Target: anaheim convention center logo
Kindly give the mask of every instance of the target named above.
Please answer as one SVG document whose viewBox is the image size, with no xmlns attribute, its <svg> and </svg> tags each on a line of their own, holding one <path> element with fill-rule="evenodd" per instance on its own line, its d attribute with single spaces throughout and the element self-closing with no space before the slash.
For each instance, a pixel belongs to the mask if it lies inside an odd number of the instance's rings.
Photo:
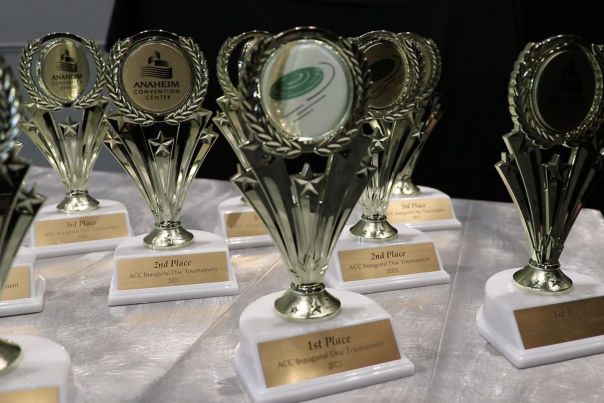
<svg viewBox="0 0 604 403">
<path fill-rule="evenodd" d="M 159 52 L 155 51 L 153 55 L 148 58 L 148 65 L 140 68 L 141 73 L 141 77 L 152 77 L 162 79 L 172 79 L 173 75 L 169 62 L 162 60 Z"/>
<path fill-rule="evenodd" d="M 56 67 L 58 71 L 63 71 L 73 73 L 77 72 L 77 63 L 76 59 L 69 56 L 69 54 L 68 50 L 65 50 L 65 52 L 61 54 L 60 59 L 57 63 Z"/>
</svg>

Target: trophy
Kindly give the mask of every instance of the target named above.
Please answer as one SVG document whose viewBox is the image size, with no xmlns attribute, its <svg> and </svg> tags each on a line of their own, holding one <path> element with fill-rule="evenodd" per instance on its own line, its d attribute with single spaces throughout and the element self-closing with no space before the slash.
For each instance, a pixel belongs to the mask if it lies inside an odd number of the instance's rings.
<svg viewBox="0 0 604 403">
<path fill-rule="evenodd" d="M 559 259 L 566 239 L 585 201 L 602 175 L 604 135 L 598 131 L 604 118 L 603 91 L 604 50 L 601 45 L 595 46 L 576 36 L 560 35 L 538 43 L 529 43 L 520 55 L 511 75 L 508 97 L 514 128 L 504 139 L 508 152 L 496 166 L 518 210 L 531 250 L 531 257 L 525 268 L 504 270 L 489 278 L 485 286 L 485 300 L 477 315 L 478 332 L 517 367 L 524 368 L 604 352 L 602 343 L 604 311 L 601 307 L 604 299 L 604 283 L 576 272 L 562 271 Z"/>
<path fill-rule="evenodd" d="M 226 40 L 220 50 L 217 61 L 217 74 L 219 83 L 225 95 L 216 100 L 222 111 L 213 120 L 216 126 L 229 142 L 235 152 L 240 155 L 239 160 L 245 163 L 245 159 L 238 148 L 238 144 L 245 142 L 249 134 L 244 132 L 244 127 L 239 120 L 237 113 L 239 106 L 239 95 L 229 76 L 229 64 L 232 54 L 238 47 L 242 47 L 241 57 L 253 43 L 255 39 L 271 36 L 267 33 L 262 31 L 251 31 Z M 215 232 L 224 237 L 230 249 L 265 246 L 274 245 L 267 229 L 258 215 L 244 197 L 234 197 L 221 202 L 218 207 L 219 223 Z M 237 67 L 241 66 L 242 61 L 240 56 Z M 240 171 L 249 167 L 239 166 Z"/>
<path fill-rule="evenodd" d="M 331 287 L 365 293 L 445 283 L 450 282 L 450 275 L 443 270 L 434 240 L 416 229 L 410 228 L 403 224 L 388 223 L 386 211 L 396 183 L 421 141 L 422 129 L 411 122 L 409 115 L 415 110 L 423 91 L 423 78 L 427 72 L 425 58 L 416 41 L 385 31 L 374 31 L 359 37 L 355 41 L 368 60 L 374 91 L 369 103 L 369 111 L 366 125 L 370 126 L 374 134 L 369 156 L 377 171 L 360 197 L 363 214 L 360 221 L 351 227 L 346 227 L 338 242 L 330 261 L 331 270 L 326 275 L 326 284 Z"/>
<path fill-rule="evenodd" d="M 457 229 L 461 227 L 461 223 L 456 218 L 449 196 L 438 190 L 428 187 L 417 187 L 412 180 L 412 176 L 417 160 L 434 128 L 442 114 L 439 101 L 440 94 L 433 92 L 440 78 L 441 68 L 441 60 L 439 50 L 433 41 L 412 33 L 404 33 L 399 36 L 413 41 L 417 46 L 423 58 L 424 73 L 420 81 L 421 93 L 418 103 L 408 116 L 408 123 L 416 126 L 415 130 L 420 131 L 419 144 L 416 146 L 394 188 L 393 194 L 387 212 L 391 223 L 404 223 L 411 227 L 425 231 L 436 230 Z"/>
<path fill-rule="evenodd" d="M 0 293 L 4 305 L 14 301 L 5 301 L 6 291 L 12 294 L 13 288 L 6 288 L 14 271 L 13 261 L 23 239 L 45 199 L 34 191 L 32 187 L 25 187 L 23 183 L 30 166 L 30 162 L 17 156 L 18 147 L 15 138 L 18 133 L 21 116 L 21 104 L 16 83 L 9 68 L 0 55 Z M 84 402 L 82 390 L 73 379 L 69 355 L 63 347 L 49 340 L 35 336 L 15 335 L 4 339 L 0 338 L 0 401 L 7 402 L 59 401 L 59 396 L 63 397 L 61 402 Z M 8 312 L 3 309 L 2 314 Z"/>
<path fill-rule="evenodd" d="M 179 221 L 183 202 L 199 168 L 217 136 L 206 124 L 212 114 L 201 106 L 207 90 L 208 77 L 205 59 L 197 44 L 192 40 L 164 31 L 145 31 L 127 39 L 118 41 L 112 48 L 107 61 L 108 74 L 107 83 L 108 92 L 117 111 L 107 117 L 112 129 L 105 141 L 106 146 L 124 168 L 144 197 L 155 219 L 154 229 L 148 234 L 137 236 L 120 244 L 115 251 L 113 280 L 110 288 L 109 305 L 117 305 L 238 294 L 238 287 L 230 262 L 228 248 L 223 238 L 209 232 L 185 230 Z"/>
<path fill-rule="evenodd" d="M 414 365 L 401 353 L 401 345 L 393 332 L 390 315 L 377 304 L 364 296 L 347 291 L 326 289 L 323 280 L 329 259 L 347 219 L 361 194 L 375 172 L 367 153 L 373 139 L 362 131 L 370 95 L 370 76 L 363 53 L 350 41 L 318 28 L 296 28 L 271 37 L 257 39 L 244 54 L 238 84 L 239 107 L 237 114 L 247 138 L 237 138 L 242 169 L 231 180 L 248 200 L 266 226 L 293 281 L 286 292 L 267 295 L 252 303 L 243 312 L 239 320 L 240 342 L 235 352 L 235 367 L 252 400 L 256 402 L 274 401 L 287 402 L 304 400 L 414 374 Z M 323 157 L 323 164 L 312 166 L 306 161 L 300 173 L 289 174 L 286 159 L 304 160 L 310 152 Z"/>
<path fill-rule="evenodd" d="M 54 33 L 36 40 L 29 41 L 20 57 L 20 73 L 22 82 L 30 97 L 30 102 L 23 105 L 27 117 L 21 127 L 39 148 L 61 179 L 66 189 L 66 197 L 56 207 L 50 206 L 43 208 L 38 215 L 31 229 L 30 246 L 38 257 L 47 257 L 110 250 L 132 235 L 126 208 L 122 203 L 108 200 L 96 200 L 88 194 L 87 184 L 101 146 L 110 127 L 103 117 L 109 100 L 101 95 L 104 88 L 105 70 L 102 52 L 94 41 L 66 33 Z M 73 113 L 81 114 L 81 119 L 72 120 Z"/>
</svg>

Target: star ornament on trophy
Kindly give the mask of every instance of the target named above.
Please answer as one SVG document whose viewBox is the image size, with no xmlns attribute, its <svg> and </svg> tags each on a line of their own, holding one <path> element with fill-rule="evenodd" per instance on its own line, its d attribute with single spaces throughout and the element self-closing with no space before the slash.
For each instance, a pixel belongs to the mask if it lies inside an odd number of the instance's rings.
<svg viewBox="0 0 604 403">
<path fill-rule="evenodd" d="M 386 211 L 397 181 L 421 142 L 422 131 L 410 122 L 409 115 L 415 110 L 424 90 L 424 78 L 426 74 L 424 55 L 415 41 L 405 38 L 400 35 L 384 31 L 374 31 L 355 40 L 368 61 L 375 90 L 369 104 L 368 124 L 373 130 L 373 141 L 368 153 L 376 172 L 359 199 L 364 214 L 358 223 L 345 229 L 338 242 L 330 261 L 331 270 L 327 273 L 326 283 L 331 287 L 361 292 L 373 292 L 446 283 L 450 282 L 450 275 L 443 270 L 435 243 L 431 238 L 416 229 L 410 228 L 404 224 L 389 224 Z"/>
<path fill-rule="evenodd" d="M 224 239 L 212 233 L 186 230 L 180 223 L 180 214 L 185 197 L 201 164 L 217 136 L 206 124 L 212 114 L 201 106 L 207 90 L 208 77 L 205 59 L 197 44 L 192 40 L 163 31 L 145 31 L 130 38 L 118 41 L 111 50 L 108 61 L 108 91 L 117 111 L 107 118 L 113 130 L 106 138 L 105 145 L 121 164 L 139 189 L 155 218 L 154 229 L 148 234 L 135 237 L 117 246 L 114 261 L 114 274 L 109 297 L 109 305 L 117 305 L 238 294 L 238 287 L 230 262 L 228 250 Z"/>
<path fill-rule="evenodd" d="M 28 119 L 22 124 L 22 128 L 43 153 L 65 186 L 67 196 L 55 207 L 49 206 L 42 209 L 31 229 L 30 246 L 38 257 L 47 257 L 107 250 L 112 250 L 120 243 L 132 235 L 125 206 L 121 203 L 109 200 L 96 200 L 88 194 L 87 185 L 95 162 L 109 127 L 104 117 L 109 100 L 102 95 L 105 78 L 105 67 L 102 52 L 95 42 L 72 34 L 64 33 L 54 33 L 28 43 L 20 57 L 20 73 L 22 82 L 30 97 L 30 101 L 23 106 Z M 74 113 L 81 114 L 81 119 L 73 120 Z M 68 117 L 59 121 L 66 112 Z"/>
<path fill-rule="evenodd" d="M 604 334 L 604 312 L 604 283 L 577 272 L 562 271 L 559 260 L 566 239 L 585 201 L 602 175 L 604 137 L 600 129 L 604 116 L 603 92 L 604 51 L 601 45 L 592 45 L 578 37 L 563 34 L 538 43 L 529 43 L 514 66 L 509 86 L 509 102 L 515 130 L 503 137 L 508 150 L 496 166 L 517 208 L 531 248 L 531 257 L 525 268 L 505 270 L 491 277 L 486 283 L 484 304 L 477 314 L 478 332 L 517 367 L 523 368 L 604 352 L 601 339 Z M 552 330 L 534 332 L 535 328 L 547 328 Z M 567 312 L 581 312 L 577 316 Z"/>
<path fill-rule="evenodd" d="M 323 280 L 329 259 L 347 219 L 363 190 L 376 172 L 367 154 L 372 138 L 361 133 L 370 97 L 370 76 L 364 56 L 352 42 L 318 28 L 296 28 L 272 37 L 257 40 L 244 54 L 239 80 L 240 107 L 237 112 L 248 138 L 238 144 L 243 170 L 232 179 L 265 224 L 291 276 L 292 282 L 285 294 L 275 293 L 257 300 L 243 311 L 239 324 L 241 339 L 235 353 L 235 367 L 253 402 L 298 401 L 410 375 L 414 373 L 414 366 L 404 356 L 392 328 L 390 315 L 369 298 L 347 291 L 326 289 Z M 325 167 L 313 167 L 307 162 L 300 173 L 288 174 L 286 159 L 305 159 L 311 152 L 324 157 Z M 327 358 L 333 346 L 348 347 L 350 352 L 369 343 L 376 348 L 356 354 L 343 353 L 335 366 Z M 311 367 L 303 364 L 311 361 L 316 363 Z"/>
<path fill-rule="evenodd" d="M 224 95 L 216 100 L 221 110 L 213 120 L 216 126 L 225 137 L 235 152 L 240 155 L 239 159 L 244 165 L 245 159 L 238 146 L 247 141 L 249 134 L 245 132 L 245 127 L 239 120 L 237 112 L 240 106 L 240 95 L 230 78 L 229 66 L 233 52 L 241 48 L 240 56 L 258 39 L 271 36 L 267 32 L 259 31 L 251 31 L 226 40 L 220 50 L 217 61 L 217 72 L 218 80 Z M 215 232 L 224 237 L 230 249 L 246 248 L 273 245 L 273 242 L 264 224 L 253 208 L 244 197 L 234 197 L 221 202 L 218 207 L 219 217 L 219 224 Z M 242 61 L 240 57 L 238 64 L 240 67 Z M 246 169 L 246 165 L 239 168 Z"/>
</svg>

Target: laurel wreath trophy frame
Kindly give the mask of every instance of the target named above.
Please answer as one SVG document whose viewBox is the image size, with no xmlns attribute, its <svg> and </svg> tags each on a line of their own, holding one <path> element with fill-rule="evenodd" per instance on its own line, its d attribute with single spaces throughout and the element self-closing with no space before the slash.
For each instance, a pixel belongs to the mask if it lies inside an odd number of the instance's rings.
<svg viewBox="0 0 604 403">
<path fill-rule="evenodd" d="M 120 40 L 112 47 L 107 64 L 107 89 L 117 112 L 106 117 L 112 128 L 105 141 L 105 145 L 123 167 L 141 192 L 155 219 L 155 225 L 149 234 L 135 237 L 119 245 L 115 252 L 114 273 L 108 304 L 113 305 L 237 294 L 238 288 L 231 266 L 227 247 L 222 237 L 203 231 L 188 231 L 180 224 L 180 214 L 186 195 L 201 164 L 217 136 L 207 124 L 212 113 L 201 107 L 207 90 L 208 76 L 205 59 L 198 45 L 191 38 L 184 38 L 165 31 L 145 31 L 124 40 Z"/>
<path fill-rule="evenodd" d="M 517 208 L 530 245 L 531 255 L 528 265 L 521 269 L 505 270 L 491 277 L 485 285 L 485 300 L 477 315 L 478 332 L 516 366 L 523 368 L 603 352 L 601 337 L 604 331 L 594 323 L 602 323 L 602 314 L 598 308 L 604 298 L 604 284 L 577 272 L 562 272 L 559 260 L 566 239 L 583 205 L 602 174 L 604 137 L 600 129 L 604 116 L 603 91 L 604 52 L 602 46 L 591 45 L 580 37 L 561 35 L 536 43 L 529 43 L 515 64 L 510 81 L 508 98 L 514 126 L 513 131 L 503 137 L 508 150 L 496 166 Z"/>
<path fill-rule="evenodd" d="M 368 61 L 375 90 L 369 105 L 369 111 L 366 125 L 373 129 L 373 140 L 369 152 L 376 173 L 361 195 L 360 202 L 363 212 L 361 219 L 353 226 L 344 229 L 329 263 L 332 268 L 326 277 L 326 283 L 331 287 L 360 292 L 373 292 L 445 283 L 450 282 L 450 276 L 443 270 L 435 243 L 420 231 L 408 227 L 404 224 L 389 224 L 386 212 L 396 184 L 421 142 L 422 128 L 412 124 L 412 116 L 424 94 L 427 78 L 425 54 L 421 51 L 417 41 L 386 31 L 374 31 L 354 39 Z"/>
<path fill-rule="evenodd" d="M 442 114 L 439 101 L 441 96 L 434 91 L 440 77 L 442 64 L 439 50 L 433 41 L 413 33 L 400 33 L 399 36 L 413 42 L 422 59 L 421 65 L 424 72 L 420 80 L 420 88 L 417 105 L 411 108 L 404 121 L 413 127 L 413 131 L 419 132 L 416 145 L 394 187 L 387 213 L 391 223 L 403 223 L 409 226 L 423 231 L 453 229 L 457 229 L 461 227 L 460 221 L 456 219 L 450 197 L 439 190 L 423 186 L 419 188 L 413 183 L 412 176 L 417 161 L 430 135 Z"/>
<path fill-rule="evenodd" d="M 17 156 L 20 145 L 15 139 L 19 131 L 22 118 L 22 106 L 18 92 L 18 86 L 9 67 L 0 55 L 0 292 L 0 296 L 6 294 L 5 287 L 13 268 L 13 261 L 20 250 L 20 245 L 46 198 L 36 193 L 32 186 L 23 185 L 31 162 Z M 59 395 L 63 396 L 63 402 L 83 403 L 84 398 L 81 388 L 74 382 L 69 355 L 63 347 L 52 341 L 36 336 L 15 335 L 0 339 L 0 394 L 6 401 L 32 401 L 32 398 L 58 400 Z M 3 301 L 0 305 L 15 301 Z M 7 311 L 5 304 L 0 310 Z M 40 389 L 40 384 L 48 386 Z"/>
<path fill-rule="evenodd" d="M 26 118 L 21 127 L 45 156 L 65 186 L 66 196 L 55 208 L 49 206 L 42 209 L 31 229 L 31 247 L 38 257 L 58 256 L 114 249 L 118 244 L 132 235 L 126 208 L 122 203 L 109 200 L 100 202 L 89 195 L 87 188 L 90 176 L 109 126 L 103 117 L 109 101 L 102 94 L 105 78 L 105 67 L 102 51 L 94 41 L 67 33 L 54 33 L 29 42 L 21 54 L 19 68 L 22 82 L 31 99 L 23 105 Z M 79 119 L 73 120 L 74 114 L 82 115 Z"/>
<path fill-rule="evenodd" d="M 232 38 L 228 38 L 223 44 L 220 50 L 217 61 L 217 76 L 224 95 L 216 100 L 221 110 L 213 120 L 214 124 L 225 137 L 235 152 L 241 154 L 238 145 L 247 141 L 248 134 L 244 133 L 244 127 L 240 121 L 236 111 L 240 108 L 239 102 L 240 96 L 236 87 L 231 81 L 229 70 L 229 64 L 232 55 L 240 46 L 241 48 L 238 66 L 242 63 L 241 57 L 244 53 L 257 39 L 272 36 L 268 33 L 263 31 L 249 31 Z M 234 197 L 221 202 L 218 207 L 219 223 L 214 231 L 224 237 L 230 249 L 257 247 L 273 245 L 273 242 L 266 228 L 256 213 L 244 197 Z M 244 156 L 240 155 L 239 160 L 245 162 Z M 242 165 L 242 169 L 248 168 Z"/>
<path fill-rule="evenodd" d="M 364 188 L 375 172 L 367 153 L 372 138 L 362 133 L 370 94 L 370 76 L 364 56 L 352 42 L 324 30 L 310 27 L 293 29 L 271 37 L 256 40 L 245 52 L 240 72 L 238 91 L 240 95 L 238 114 L 245 137 L 238 140 L 242 169 L 231 180 L 248 200 L 268 229 L 291 276 L 292 282 L 285 294 L 277 293 L 266 296 L 249 305 L 241 315 L 239 326 L 241 339 L 235 354 L 235 367 L 253 401 L 297 401 L 413 374 L 414 367 L 402 354 L 391 327 L 390 316 L 374 302 L 360 295 L 340 290 L 327 290 L 323 283 L 328 261 L 348 217 Z M 295 365 L 311 355 L 321 356 L 330 346 L 320 341 L 309 349 L 309 341 L 339 331 L 345 332 L 352 346 L 363 342 L 362 337 L 369 337 L 383 347 L 366 361 L 362 358 L 354 363 L 351 356 L 343 357 L 337 369 L 325 360 L 317 364 L 310 373 L 303 365 Z M 325 173 L 317 173 L 307 162 L 299 174 L 288 174 L 286 159 L 303 159 L 312 152 L 326 158 Z M 353 376 L 359 383 L 344 382 Z M 291 366 L 281 360 L 289 358 Z M 385 353 L 389 358 L 376 358 Z M 376 328 L 383 323 L 384 331 Z M 366 316 L 361 311 L 376 314 Z"/>
</svg>

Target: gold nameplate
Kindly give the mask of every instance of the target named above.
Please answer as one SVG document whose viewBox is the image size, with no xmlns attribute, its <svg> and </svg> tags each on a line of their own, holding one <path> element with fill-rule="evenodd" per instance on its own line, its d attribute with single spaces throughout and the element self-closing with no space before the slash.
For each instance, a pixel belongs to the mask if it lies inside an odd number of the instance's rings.
<svg viewBox="0 0 604 403">
<path fill-rule="evenodd" d="M 6 301 L 19 299 L 30 298 L 31 294 L 30 273 L 30 268 L 27 266 L 20 266 L 18 267 L 12 267 L 5 284 L 4 293 L 3 291 L 1 301 Z"/>
<path fill-rule="evenodd" d="M 394 245 L 390 247 L 361 249 L 363 250 L 339 251 L 338 256 L 344 281 L 354 281 L 396 276 L 436 271 L 440 270 L 435 248 L 433 243 L 427 241 L 427 243 L 403 245 Z"/>
<path fill-rule="evenodd" d="M 233 238 L 254 236 L 263 235 L 268 235 L 268 231 L 263 223 L 255 212 L 244 212 L 240 213 L 231 213 L 225 214 L 225 218 L 227 238 Z"/>
<path fill-rule="evenodd" d="M 228 281 L 228 268 L 225 252 L 208 253 L 133 259 L 126 259 L 118 260 L 118 290 L 127 290 L 185 285 L 210 283 Z"/>
<path fill-rule="evenodd" d="M 389 222 L 394 223 L 406 223 L 453 219 L 454 217 L 449 198 L 438 198 L 436 199 L 420 199 L 412 201 L 410 200 L 395 200 L 391 201 L 386 213 Z"/>
<path fill-rule="evenodd" d="M 258 346 L 267 388 L 294 383 L 397 360 L 401 358 L 389 319 L 382 320 L 363 324 L 261 343 Z"/>
<path fill-rule="evenodd" d="M 128 231 L 125 213 L 116 213 L 114 214 L 69 218 L 54 220 L 50 220 L 34 222 L 35 228 L 36 246 L 39 247 L 73 243 L 127 237 Z"/>
<path fill-rule="evenodd" d="M 59 399 L 58 387 L 47 387 L 43 388 L 23 390 L 0 393 L 0 403 L 58 403 Z"/>
<path fill-rule="evenodd" d="M 585 299 L 513 311 L 514 312 L 525 350 L 591 337 L 604 335 L 604 296 Z"/>
</svg>

